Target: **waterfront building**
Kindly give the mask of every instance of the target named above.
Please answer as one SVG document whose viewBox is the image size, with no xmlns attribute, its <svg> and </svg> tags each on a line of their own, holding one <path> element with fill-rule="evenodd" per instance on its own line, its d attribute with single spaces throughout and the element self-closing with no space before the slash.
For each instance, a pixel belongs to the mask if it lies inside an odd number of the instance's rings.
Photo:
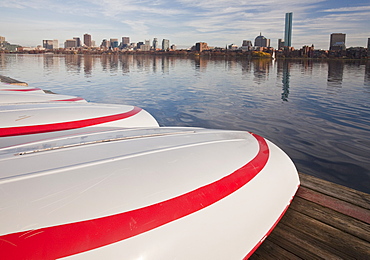
<svg viewBox="0 0 370 260">
<path fill-rule="evenodd" d="M 254 46 L 257 47 L 270 47 L 270 39 L 265 38 L 267 37 L 262 36 L 261 32 L 260 35 L 255 38 Z"/>
<path fill-rule="evenodd" d="M 196 51 L 202 52 L 204 50 L 208 50 L 208 44 L 204 42 L 199 42 L 197 43 L 196 43 L 195 47 Z"/>
<path fill-rule="evenodd" d="M 55 49 L 59 48 L 58 40 L 54 40 L 56 39 L 52 40 L 43 40 L 43 48 L 51 50 L 51 49 Z"/>
<path fill-rule="evenodd" d="M 136 46 L 136 49 L 142 51 L 150 51 L 151 46 L 150 45 L 150 41 L 146 40 L 145 39 L 145 43 L 143 42 L 138 42 Z"/>
<path fill-rule="evenodd" d="M 136 46 L 137 49 L 141 49 L 141 46 L 144 45 L 144 42 L 138 42 Z"/>
<path fill-rule="evenodd" d="M 5 44 L 8 42 L 5 41 L 5 37 L 1 36 L 0 37 L 0 50 L 4 50 L 5 48 Z"/>
<path fill-rule="evenodd" d="M 292 37 L 292 18 L 293 14 L 291 11 L 290 13 L 286 13 L 285 22 L 285 27 L 284 42 L 284 46 L 289 47 L 293 46 L 292 45 L 292 41 L 291 43 Z"/>
<path fill-rule="evenodd" d="M 251 41 L 249 40 L 243 40 L 241 48 L 243 51 L 247 51 L 252 50 L 253 46 Z"/>
<path fill-rule="evenodd" d="M 171 50 L 175 51 L 177 48 L 178 47 L 174 44 L 171 45 Z"/>
<path fill-rule="evenodd" d="M 110 46 L 112 49 L 117 48 L 118 48 L 119 44 L 119 43 L 118 39 L 112 38 L 110 40 Z"/>
<path fill-rule="evenodd" d="M 58 49 L 59 48 L 59 44 L 58 40 L 54 39 L 53 42 L 53 49 Z"/>
<path fill-rule="evenodd" d="M 155 50 L 159 48 L 159 45 L 158 40 L 159 39 L 155 38 L 153 40 L 153 49 Z"/>
<path fill-rule="evenodd" d="M 109 41 L 105 39 L 103 39 L 101 44 L 100 47 L 104 49 L 108 49 L 110 46 L 110 41 Z"/>
<path fill-rule="evenodd" d="M 66 40 L 64 44 L 64 48 L 76 48 L 77 46 L 77 41 L 74 39 L 69 39 L 71 40 Z"/>
<path fill-rule="evenodd" d="M 278 39 L 278 50 L 283 49 L 285 45 L 285 41 L 281 39 Z"/>
<path fill-rule="evenodd" d="M 228 47 L 229 50 L 237 50 L 238 48 L 238 46 L 234 44 L 230 44 Z"/>
<path fill-rule="evenodd" d="M 130 38 L 128 37 L 122 37 L 121 48 L 127 48 L 130 44 Z"/>
<path fill-rule="evenodd" d="M 150 51 L 151 46 L 146 44 L 141 44 L 139 50 L 144 51 Z"/>
<path fill-rule="evenodd" d="M 252 47 L 252 42 L 248 40 L 243 40 L 242 46 L 247 47 Z"/>
<path fill-rule="evenodd" d="M 168 51 L 170 48 L 170 43 L 168 39 L 163 39 L 162 42 L 162 50 Z"/>
<path fill-rule="evenodd" d="M 241 48 L 243 51 L 247 51 L 252 50 L 253 46 L 251 41 L 247 40 L 243 40 Z"/>
<path fill-rule="evenodd" d="M 150 40 L 145 40 L 145 45 L 151 46 L 150 45 Z"/>
<path fill-rule="evenodd" d="M 367 46 L 367 50 L 368 54 L 367 53 L 369 59 L 370 57 L 370 38 L 368 38 Z"/>
<path fill-rule="evenodd" d="M 334 51 L 344 50 L 346 49 L 345 42 L 346 34 L 340 33 L 332 33 L 330 37 L 330 45 L 329 50 Z"/>
<path fill-rule="evenodd" d="M 92 42 L 91 35 L 89 34 L 84 34 L 84 45 L 88 47 L 92 47 Z"/>
<path fill-rule="evenodd" d="M 76 47 L 81 47 L 81 41 L 79 37 L 73 37 L 74 40 L 76 40 Z"/>
</svg>

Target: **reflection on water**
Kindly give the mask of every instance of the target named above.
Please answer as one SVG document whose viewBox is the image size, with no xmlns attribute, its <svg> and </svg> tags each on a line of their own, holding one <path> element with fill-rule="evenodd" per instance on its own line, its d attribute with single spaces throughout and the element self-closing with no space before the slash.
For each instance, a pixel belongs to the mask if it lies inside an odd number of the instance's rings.
<svg viewBox="0 0 370 260">
<path fill-rule="evenodd" d="M 340 88 L 342 85 L 343 77 L 344 65 L 344 61 L 339 60 L 336 60 L 332 61 L 328 61 L 328 74 L 327 83 L 328 87 L 335 88 Z"/>
<path fill-rule="evenodd" d="M 254 69 L 254 82 L 258 83 L 256 84 L 261 84 L 265 81 L 266 81 L 269 75 L 269 72 L 272 61 L 268 59 L 255 59 L 257 60 L 252 60 L 252 62 Z"/>
<path fill-rule="evenodd" d="M 293 60 L 242 60 L 219 57 L 212 58 L 196 57 L 192 58 L 164 56 L 129 55 L 9 55 L 1 54 L 0 59 L 0 74 L 28 82 L 32 86 L 48 89 L 57 93 L 80 96 L 92 102 L 127 104 L 135 105 L 143 108 L 154 115 L 162 126 L 193 126 L 253 131 L 267 138 L 275 143 L 290 155 L 300 171 L 370 193 L 370 109 L 368 100 L 370 99 L 370 62 L 361 62 Z"/>
<path fill-rule="evenodd" d="M 284 61 L 286 62 L 278 62 L 277 66 L 278 72 L 278 74 L 282 74 L 282 82 L 283 84 L 281 98 L 284 101 L 288 101 L 289 93 L 290 75 L 290 67 L 291 63 L 288 61 Z"/>
<path fill-rule="evenodd" d="M 370 87 L 370 60 L 368 60 L 365 66 L 365 70 L 364 83 L 365 86 Z"/>
</svg>

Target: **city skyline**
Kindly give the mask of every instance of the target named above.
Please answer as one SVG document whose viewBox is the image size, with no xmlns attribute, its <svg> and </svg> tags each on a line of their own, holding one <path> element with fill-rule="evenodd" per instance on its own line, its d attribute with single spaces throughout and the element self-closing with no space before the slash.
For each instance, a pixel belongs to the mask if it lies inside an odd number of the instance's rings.
<svg viewBox="0 0 370 260">
<path fill-rule="evenodd" d="M 316 49 L 329 49 L 330 35 L 334 33 L 346 33 L 346 45 L 355 47 L 359 46 L 366 47 L 370 32 L 368 25 L 370 21 L 370 2 L 362 0 L 355 0 L 350 3 L 342 0 L 338 1 L 307 0 L 304 4 L 283 0 L 277 4 L 272 0 L 232 2 L 221 0 L 195 2 L 187 0 L 169 1 L 164 0 L 132 2 L 128 3 L 113 0 L 67 1 L 21 0 L 14 2 L 0 2 L 0 34 L 11 43 L 30 47 L 40 45 L 44 39 L 58 39 L 60 44 L 67 40 L 77 36 L 81 38 L 86 33 L 90 34 L 97 45 L 101 43 L 103 39 L 115 38 L 119 39 L 123 36 L 129 36 L 132 42 L 138 42 L 149 38 L 168 39 L 180 48 L 187 48 L 192 46 L 197 42 L 206 42 L 211 46 L 221 47 L 233 43 L 240 46 L 243 40 L 254 41 L 255 37 L 262 31 L 265 37 L 271 40 L 271 46 L 277 48 L 278 39 L 284 39 L 285 19 L 286 13 L 294 12 L 293 25 L 292 46 L 296 48 L 314 44 Z"/>
</svg>

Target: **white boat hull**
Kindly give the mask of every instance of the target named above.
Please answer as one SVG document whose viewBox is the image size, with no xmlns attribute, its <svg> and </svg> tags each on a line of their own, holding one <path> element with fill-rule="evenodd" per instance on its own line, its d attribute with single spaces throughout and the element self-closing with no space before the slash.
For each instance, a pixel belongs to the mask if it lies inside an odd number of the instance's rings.
<svg viewBox="0 0 370 260">
<path fill-rule="evenodd" d="M 37 93 L 33 94 L 25 93 L 24 92 L 18 93 L 14 93 L 14 91 L 5 91 L 1 93 L 0 94 L 0 105 L 9 104 L 29 103 L 52 102 L 79 102 L 86 103 L 87 101 L 82 98 L 73 96 L 54 94 Z"/>
<path fill-rule="evenodd" d="M 197 128 L 156 128 L 146 129 L 86 128 L 54 133 L 40 134 L 37 141 L 4 146 L 0 150 L 0 169 L 7 169 L 0 174 L 0 221 L 1 225 L 0 232 L 0 259 L 54 259 L 58 258 L 87 259 L 240 259 L 251 254 L 264 239 L 284 213 L 298 188 L 299 181 L 296 169 L 288 156 L 272 143 L 259 136 L 246 132 L 201 129 Z"/>
<path fill-rule="evenodd" d="M 0 94 L 5 93 L 19 93 L 38 94 L 45 94 L 45 93 L 42 89 L 34 87 L 26 86 L 14 85 L 0 82 Z"/>
<path fill-rule="evenodd" d="M 81 103 L 56 102 L 52 103 L 23 103 L 0 106 L 0 137 L 16 136 L 20 135 L 35 134 L 57 131 L 68 130 L 77 128 L 97 126 L 128 127 L 154 127 L 159 126 L 157 122 L 149 113 L 142 109 L 137 107 L 124 105 L 115 105 L 88 103 Z"/>
</svg>

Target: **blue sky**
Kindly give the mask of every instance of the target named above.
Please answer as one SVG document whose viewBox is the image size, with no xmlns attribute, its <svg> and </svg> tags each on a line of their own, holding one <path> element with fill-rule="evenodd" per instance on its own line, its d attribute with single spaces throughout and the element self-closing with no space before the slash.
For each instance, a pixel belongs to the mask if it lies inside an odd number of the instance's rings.
<svg viewBox="0 0 370 260">
<path fill-rule="evenodd" d="M 211 46 L 223 47 L 227 44 L 233 43 L 240 46 L 243 40 L 254 40 L 260 33 L 271 40 L 271 47 L 277 47 L 278 38 L 284 38 L 285 12 L 293 12 L 293 34 L 292 45 L 296 48 L 313 44 L 319 49 L 328 49 L 330 33 L 347 33 L 346 43 L 347 47 L 354 46 L 366 47 L 367 41 L 370 36 L 370 0 L 331 0 L 327 1 L 319 0 L 292 1 L 288 0 L 249 0 L 204 0 L 200 1 L 188 0 L 135 0 L 131 1 L 119 0 L 62 0 L 58 1 L 44 0 L 0 0 L 0 36 L 4 36 L 8 42 L 25 46 L 34 46 L 42 44 L 42 39 L 58 39 L 61 47 L 65 40 L 75 37 L 82 38 L 85 33 L 91 34 L 97 45 L 104 39 L 116 38 L 120 39 L 124 36 L 129 36 L 132 42 L 138 42 L 157 37 L 160 42 L 164 38 L 181 48 L 189 47 L 200 41 L 206 42 Z"/>
</svg>

